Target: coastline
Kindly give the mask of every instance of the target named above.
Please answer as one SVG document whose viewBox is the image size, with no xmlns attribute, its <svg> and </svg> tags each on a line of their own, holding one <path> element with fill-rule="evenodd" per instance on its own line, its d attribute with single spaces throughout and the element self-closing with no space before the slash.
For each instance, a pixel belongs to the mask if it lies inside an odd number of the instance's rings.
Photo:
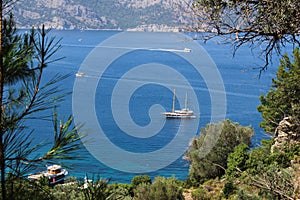
<svg viewBox="0 0 300 200">
<path fill-rule="evenodd" d="M 150 25 L 144 25 L 133 28 L 128 28 L 124 29 L 120 28 L 101 28 L 97 29 L 87 28 L 82 29 L 80 28 L 73 28 L 57 27 L 53 26 L 45 25 L 45 28 L 48 29 L 60 31 L 118 31 L 122 32 L 123 31 L 142 32 L 184 32 L 186 31 L 182 28 L 178 27 L 171 27 L 166 25 L 162 25 L 152 24 Z M 30 26 L 17 26 L 18 29 L 23 30 L 29 30 L 33 28 L 38 28 L 40 27 Z"/>
</svg>

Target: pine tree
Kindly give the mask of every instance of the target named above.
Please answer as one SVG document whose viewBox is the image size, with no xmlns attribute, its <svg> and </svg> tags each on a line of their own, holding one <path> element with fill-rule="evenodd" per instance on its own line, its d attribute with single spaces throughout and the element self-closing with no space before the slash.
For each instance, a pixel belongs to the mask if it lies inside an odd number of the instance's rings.
<svg viewBox="0 0 300 200">
<path fill-rule="evenodd" d="M 285 117 L 293 117 L 296 119 L 300 119 L 300 86 L 299 82 L 300 78 L 300 55 L 299 48 L 296 48 L 293 52 L 293 63 L 290 59 L 288 55 L 284 55 L 280 62 L 280 65 L 276 74 L 276 79 L 272 79 L 272 86 L 269 92 L 265 95 L 260 96 L 261 105 L 258 106 L 258 110 L 262 115 L 262 121 L 260 125 L 265 131 L 269 133 L 273 133 L 281 120 Z"/>
<path fill-rule="evenodd" d="M 74 127 L 72 123 L 73 119 L 70 115 L 66 122 L 59 121 L 57 115 L 56 111 L 54 111 L 53 120 L 54 130 L 52 147 L 42 156 L 35 158 L 32 154 L 42 146 L 33 144 L 32 128 L 24 126 L 24 122 L 38 112 L 55 108 L 57 102 L 63 101 L 64 94 L 57 83 L 67 77 L 58 75 L 52 78 L 49 82 L 42 84 L 42 78 L 45 70 L 51 63 L 56 61 L 61 58 L 53 58 L 53 55 L 61 48 L 60 41 L 53 37 L 49 37 L 49 32 L 43 25 L 41 29 L 33 29 L 28 33 L 18 34 L 12 14 L 3 19 L 3 9 L 13 4 L 16 0 L 10 0 L 4 1 L 0 0 L 0 95 L 0 155 L 1 185 L 1 195 L 3 200 L 12 199 L 15 191 L 10 191 L 13 187 L 14 181 L 20 180 L 31 167 L 46 160 L 65 159 L 70 159 L 77 158 L 71 153 L 81 148 L 81 138 L 77 133 L 78 127 Z"/>
</svg>

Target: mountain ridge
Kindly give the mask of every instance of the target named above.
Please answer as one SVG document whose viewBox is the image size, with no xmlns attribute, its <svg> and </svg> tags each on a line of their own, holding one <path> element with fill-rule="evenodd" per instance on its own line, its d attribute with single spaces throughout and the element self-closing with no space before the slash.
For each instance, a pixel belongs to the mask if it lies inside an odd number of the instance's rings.
<svg viewBox="0 0 300 200">
<path fill-rule="evenodd" d="M 89 30 L 93 29 L 97 30 L 102 29 L 132 30 L 147 31 L 178 31 L 184 22 L 184 18 L 180 10 L 180 6 L 184 6 L 181 0 L 177 0 L 95 0 L 83 1 L 85 0 L 32 0 L 25 3 L 22 1 L 15 3 L 13 11 L 18 27 L 23 28 L 30 28 L 33 26 L 37 27 L 44 23 L 46 27 L 62 30 L 72 30 L 76 29 L 83 30 Z"/>
</svg>

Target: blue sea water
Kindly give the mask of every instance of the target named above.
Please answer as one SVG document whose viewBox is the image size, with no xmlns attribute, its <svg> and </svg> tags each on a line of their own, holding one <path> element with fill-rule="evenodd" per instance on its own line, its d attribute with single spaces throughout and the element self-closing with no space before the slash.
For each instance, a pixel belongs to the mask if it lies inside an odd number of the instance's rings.
<svg viewBox="0 0 300 200">
<path fill-rule="evenodd" d="M 223 80 L 226 94 L 226 118 L 244 125 L 250 125 L 255 129 L 255 134 L 253 140 L 253 146 L 259 145 L 260 140 L 268 137 L 259 126 L 261 117 L 256 108 L 259 104 L 259 96 L 269 90 L 271 83 L 271 79 L 274 75 L 275 67 L 271 66 L 269 71 L 264 72 L 259 79 L 259 71 L 252 68 L 258 68 L 264 64 L 258 57 L 256 53 L 252 53 L 250 49 L 246 47 L 242 47 L 233 59 L 231 46 L 218 44 L 218 39 L 214 39 L 204 44 L 200 41 L 194 41 L 201 45 L 207 52 L 215 63 Z M 127 151 L 132 151 L 138 153 L 145 153 L 154 151 L 162 148 L 170 142 L 178 129 L 183 126 L 187 132 L 195 121 L 191 120 L 179 121 L 181 120 L 174 120 L 166 121 L 163 117 L 156 120 L 164 122 L 163 134 L 159 134 L 148 139 L 130 137 L 130 139 L 122 132 L 111 118 L 104 114 L 111 109 L 103 97 L 112 90 L 112 84 L 120 78 L 117 71 L 108 71 L 104 76 L 104 80 L 98 84 L 95 99 L 97 103 L 95 107 L 98 121 L 106 132 L 108 137 L 114 144 Z M 50 33 L 58 38 L 62 38 L 62 49 L 55 55 L 58 57 L 64 56 L 65 58 L 57 62 L 51 64 L 47 70 L 43 80 L 45 82 L 51 77 L 57 74 L 71 74 L 71 76 L 62 82 L 61 87 L 70 92 L 73 91 L 77 73 L 85 60 L 96 47 L 102 42 L 120 33 L 116 31 L 52 31 Z M 140 88 L 135 92 L 128 105 L 132 113 L 130 113 L 133 121 L 140 126 L 145 126 L 152 123 L 148 113 L 152 104 L 159 104 L 166 109 L 170 108 L 170 104 L 173 95 L 171 91 L 155 84 L 150 84 Z M 104 178 L 110 178 L 114 181 L 119 182 L 128 182 L 137 174 L 124 172 L 110 167 L 93 157 L 88 150 L 84 149 L 78 153 L 87 157 L 85 159 L 72 161 L 71 168 L 69 168 L 70 175 L 82 178 L 87 174 L 92 175 L 99 175 Z M 184 72 L 197 88 L 196 92 L 201 98 L 200 104 L 201 112 L 197 134 L 210 120 L 210 98 L 208 90 L 203 80 L 194 78 L 195 72 L 186 70 Z M 147 55 L 150 51 L 144 51 L 136 48 L 135 51 L 124 60 L 120 59 L 117 61 L 123 63 L 124 67 L 134 62 L 143 64 L 148 57 L 157 57 L 158 60 L 163 60 L 165 65 L 175 65 L 176 58 L 171 53 L 162 53 Z M 160 175 L 169 177 L 173 175 L 180 179 L 185 179 L 188 173 L 189 163 L 180 156 L 176 161 L 164 168 L 153 172 L 146 173 L 153 177 Z M 35 130 L 37 140 L 42 140 L 53 137 L 52 122 L 42 121 L 38 123 L 32 121 L 32 126 Z M 72 95 L 69 95 L 58 109 L 60 117 L 65 118 L 73 114 L 72 105 Z M 116 165 L 127 165 L 124 160 Z M 278 66 L 278 61 L 274 60 L 273 66 Z M 155 38 L 156 43 L 160 44 L 159 38 Z M 108 158 L 111 156 L 107 150 Z M 89 86 L 85 89 L 89 92 Z M 178 84 L 173 87 L 180 87 Z M 101 58 L 97 61 L 101 63 Z M 91 117 L 87 115 L 87 120 Z M 83 105 L 87 102 L 82 102 Z M 140 55 L 133 55 L 137 53 Z"/>
</svg>

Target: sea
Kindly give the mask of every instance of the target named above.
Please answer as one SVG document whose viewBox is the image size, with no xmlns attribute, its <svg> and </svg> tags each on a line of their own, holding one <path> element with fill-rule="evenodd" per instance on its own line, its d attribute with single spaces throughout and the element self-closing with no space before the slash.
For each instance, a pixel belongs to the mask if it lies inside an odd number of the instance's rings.
<svg viewBox="0 0 300 200">
<path fill-rule="evenodd" d="M 60 40 L 61 48 L 55 55 L 56 58 L 63 57 L 63 59 L 50 63 L 45 72 L 43 79 L 44 84 L 57 74 L 70 76 L 57 84 L 59 88 L 72 94 L 66 96 L 63 102 L 58 103 L 58 114 L 60 119 L 65 120 L 72 114 L 75 118 L 75 123 L 82 125 L 82 135 L 88 135 L 83 149 L 76 153 L 84 158 L 59 163 L 68 169 L 69 175 L 80 179 L 86 176 L 109 179 L 113 182 L 129 183 L 133 177 L 137 175 L 146 174 L 153 178 L 157 176 L 174 177 L 183 180 L 187 178 L 189 170 L 189 164 L 184 158 L 184 153 L 188 149 L 189 141 L 194 137 L 201 134 L 201 129 L 205 127 L 207 123 L 214 122 L 219 119 L 229 119 L 244 126 L 252 126 L 255 131 L 252 141 L 252 148 L 259 146 L 262 139 L 271 138 L 258 126 L 262 118 L 256 107 L 260 104 L 259 97 L 270 89 L 279 61 L 278 57 L 273 57 L 273 62 L 266 71 L 260 72 L 260 68 L 264 65 L 263 59 L 259 57 L 260 46 L 255 51 L 247 46 L 241 46 L 233 57 L 233 48 L 231 44 L 224 44 L 220 38 L 214 38 L 205 43 L 200 40 L 194 40 L 194 33 L 129 33 L 117 31 L 62 31 L 52 30 L 49 34 Z M 184 107 L 185 95 L 188 94 L 188 107 L 195 111 L 196 119 L 178 119 L 168 120 L 160 113 L 172 110 L 173 89 L 176 89 L 176 110 Z M 34 131 L 33 136 L 36 141 L 51 141 L 53 137 L 53 126 L 51 121 L 41 120 L 32 120 L 29 125 Z M 52 144 L 47 144 L 38 153 L 42 154 Z M 206 68 L 202 69 L 201 62 Z M 214 119 L 213 114 L 219 115 Z M 82 72 L 82 76 L 75 75 Z M 49 110 L 50 115 L 54 110 Z"/>
</svg>

